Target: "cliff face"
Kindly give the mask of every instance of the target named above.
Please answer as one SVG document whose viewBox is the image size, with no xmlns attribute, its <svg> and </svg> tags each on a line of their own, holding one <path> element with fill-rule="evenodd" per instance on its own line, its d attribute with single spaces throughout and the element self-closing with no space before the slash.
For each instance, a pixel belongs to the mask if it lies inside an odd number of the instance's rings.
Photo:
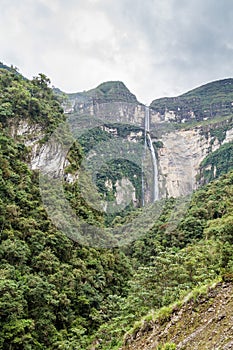
<svg viewBox="0 0 233 350">
<path fill-rule="evenodd" d="M 150 107 L 159 118 L 164 121 L 181 122 L 185 122 L 193 120 L 201 121 L 215 118 L 219 116 L 230 115 L 233 111 L 233 79 L 225 79 L 206 84 L 177 97 L 167 98 L 163 98 L 155 100 L 151 103 Z"/>
<path fill-rule="evenodd" d="M 108 121 L 124 123 L 130 123 L 141 126 L 144 120 L 144 114 L 145 106 L 141 104 L 122 82 L 115 81 L 117 82 L 107 82 L 100 85 L 96 88 L 88 91 L 74 94 L 68 94 L 68 102 L 64 105 L 66 113 L 75 112 L 79 114 L 84 114 L 101 118 Z"/>
<path fill-rule="evenodd" d="M 210 153 L 215 151 L 223 144 L 228 143 L 233 141 L 233 127 L 226 131 L 225 136 L 220 142 L 217 137 L 211 135 L 211 131 L 204 131 L 202 126 L 191 129 L 176 130 L 164 133 L 160 138 L 153 139 L 162 143 L 162 147 L 157 149 L 157 156 L 159 176 L 159 187 L 160 197 L 176 197 L 188 194 L 198 187 L 200 182 L 198 178 L 201 163 Z M 10 123 L 10 131 L 12 136 L 25 143 L 25 145 L 30 147 L 30 158 L 29 162 L 32 169 L 39 169 L 48 168 L 48 164 L 56 177 L 67 165 L 66 157 L 59 144 L 52 144 L 51 142 L 39 143 L 44 136 L 43 131 L 39 125 L 33 124 L 30 121 L 22 120 L 17 123 L 15 121 Z M 129 130 L 129 132 L 125 137 L 127 141 L 135 143 L 141 141 L 143 135 L 142 131 L 135 132 Z M 118 132 L 117 128 L 112 128 L 104 127 L 104 130 L 117 136 Z"/>
<path fill-rule="evenodd" d="M 216 99 L 233 100 L 233 90 L 232 79 L 212 83 L 181 96 L 173 99 L 169 109 L 161 109 L 163 102 L 169 103 L 170 99 L 156 100 L 152 102 L 150 110 L 150 125 L 157 156 L 158 172 L 159 197 L 176 197 L 190 193 L 204 182 L 200 170 L 200 166 L 205 158 L 224 144 L 233 141 L 233 125 L 231 117 L 219 121 L 215 116 L 224 112 L 221 108 L 214 114 L 198 118 L 194 108 L 182 109 L 183 99 L 197 103 L 197 98 L 202 96 L 204 100 L 199 107 L 203 109 L 204 104 L 212 100 L 212 108 L 216 103 Z M 133 143 L 142 143 L 144 133 L 145 113 L 145 108 L 127 88 L 122 82 L 108 82 L 100 85 L 95 89 L 80 93 L 68 95 L 68 101 L 65 105 L 65 111 L 68 113 L 72 112 L 70 125 L 72 129 L 81 116 L 87 116 L 88 120 L 97 119 L 103 123 L 102 130 L 114 137 L 120 136 Z M 58 176 L 68 164 L 65 154 L 60 145 L 41 141 L 45 135 L 41 127 L 29 120 L 9 120 L 9 127 L 11 135 L 30 148 L 30 158 L 29 162 L 32 169 L 41 169 L 45 167 Z M 203 120 L 197 125 L 192 127 L 190 121 L 195 122 L 199 119 Z M 76 179 L 70 173 L 66 177 L 70 182 Z M 122 197 L 120 186 L 116 195 Z M 125 181 L 133 180 L 124 175 Z M 134 185 L 134 192 L 139 192 Z M 136 200 L 133 195 L 132 199 L 135 204 Z M 208 121 L 202 121 L 207 118 L 212 119 Z M 141 200 L 137 196 L 137 204 Z M 135 172 L 134 177 L 139 176 Z M 147 192 L 148 201 L 150 196 Z M 208 167 L 201 171 L 208 170 Z M 227 112 L 231 110 L 231 105 Z M 155 146 L 159 143 L 159 147 Z"/>
<path fill-rule="evenodd" d="M 13 119 L 8 121 L 10 136 L 14 138 L 17 142 L 25 144 L 28 148 L 29 152 L 28 163 L 29 167 L 33 170 L 41 170 L 45 169 L 50 172 L 56 177 L 63 172 L 64 172 L 64 168 L 68 165 L 68 161 L 66 159 L 67 151 L 66 153 L 58 142 L 42 141 L 46 135 L 46 133 L 40 125 L 29 120 Z"/>
<path fill-rule="evenodd" d="M 227 131 L 223 140 L 219 140 L 216 136 L 211 136 L 211 129 L 208 131 L 204 131 L 202 126 L 193 129 L 173 131 L 162 135 L 161 140 L 163 147 L 158 149 L 159 183 L 161 197 L 177 197 L 181 195 L 186 195 L 190 193 L 198 187 L 200 183 L 198 176 L 200 172 L 200 166 L 203 160 L 211 153 L 217 150 L 224 143 L 233 141 L 233 128 Z"/>
<path fill-rule="evenodd" d="M 176 98 L 166 98 L 153 101 L 150 107 L 150 126 L 154 144 L 160 143 L 160 147 L 156 149 L 158 166 L 159 197 L 176 197 L 190 193 L 200 185 L 200 166 L 202 162 L 210 153 L 215 151 L 223 144 L 233 141 L 233 127 L 231 118 L 219 121 L 219 116 L 224 119 L 226 114 L 231 113 L 233 100 L 233 79 L 226 79 L 221 81 L 208 84 Z M 138 102 L 134 95 L 120 82 L 105 83 L 94 89 L 84 93 L 74 94 L 69 96 L 73 109 L 77 115 L 87 115 L 101 119 L 102 122 L 128 124 L 144 128 L 145 118 L 145 106 Z M 192 127 L 192 123 L 196 124 L 199 120 L 200 124 Z"/>
</svg>

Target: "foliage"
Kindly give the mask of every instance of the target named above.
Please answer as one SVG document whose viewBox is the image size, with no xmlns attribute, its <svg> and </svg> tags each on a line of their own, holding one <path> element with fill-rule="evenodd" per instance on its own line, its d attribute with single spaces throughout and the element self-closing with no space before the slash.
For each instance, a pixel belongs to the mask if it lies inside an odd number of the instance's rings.
<svg viewBox="0 0 233 350">
<path fill-rule="evenodd" d="M 32 122 L 40 124 L 43 128 L 49 132 L 53 130 L 56 125 L 64 119 L 63 111 L 60 105 L 60 101 L 58 99 L 53 93 L 52 89 L 49 87 L 50 81 L 44 74 L 41 74 L 30 81 L 23 78 L 20 74 L 16 74 L 14 70 L 0 69 L 0 88 L 1 92 L 0 99 L 0 121 L 3 126 L 9 126 L 11 119 L 14 118 L 14 123 L 17 123 L 17 120 L 26 120 L 32 123 Z"/>
<path fill-rule="evenodd" d="M 93 179 L 96 183 L 98 190 L 102 195 L 105 200 L 111 201 L 115 200 L 117 182 L 125 178 L 129 179 L 135 190 L 136 197 L 138 204 L 141 202 L 141 168 L 132 161 L 120 158 L 120 153 L 119 158 L 111 160 L 106 160 L 106 163 L 99 169 L 95 179 Z M 117 138 L 126 138 L 134 132 L 137 142 L 142 142 L 142 130 L 138 127 L 130 125 L 124 125 L 115 123 L 113 124 L 105 124 L 101 127 L 97 127 L 90 130 L 78 138 L 78 142 L 82 147 L 83 155 L 88 157 L 88 153 L 95 149 L 95 147 L 103 147 L 103 153 L 106 153 L 106 148 L 108 152 L 109 158 L 111 158 L 111 141 Z M 117 214 L 124 216 L 136 205 L 132 202 L 124 211 Z M 106 222 L 108 224 L 114 220 L 115 216 L 110 214 L 106 216 Z M 111 183 L 111 188 L 107 187 L 106 183 Z M 92 162 L 89 170 L 93 169 Z M 126 148 L 128 144 L 126 142 L 124 146 Z M 101 153 L 101 148 L 98 153 Z"/>
<path fill-rule="evenodd" d="M 90 91 L 85 91 L 81 93 L 77 93 L 69 94 L 69 98 L 80 98 L 83 100 L 81 101 L 86 100 L 93 103 L 97 102 L 104 103 L 109 102 L 113 103 L 115 101 L 120 102 L 137 103 L 137 99 L 136 98 L 121 81 L 108 81 L 110 82 L 105 82 L 101 84 L 94 89 L 88 90 Z"/>
<path fill-rule="evenodd" d="M 222 116 L 231 115 L 233 111 L 232 101 L 233 99 L 233 79 L 226 79 L 213 82 L 212 82 L 192 90 L 180 96 L 171 98 L 161 98 L 153 101 L 150 107 L 160 113 L 164 114 L 166 110 L 171 111 L 175 111 L 176 115 L 180 116 L 178 121 L 180 121 L 184 118 L 189 121 L 193 121 L 190 112 L 194 112 L 196 120 L 212 119 L 218 116 Z"/>
<path fill-rule="evenodd" d="M 193 297 L 202 289 L 202 285 L 210 283 L 221 275 L 230 275 L 233 268 L 233 259 L 232 236 L 233 218 L 232 214 L 233 208 L 233 173 L 231 172 L 194 193 L 189 208 L 178 226 L 172 230 L 168 230 L 172 209 L 176 208 L 174 199 L 168 200 L 164 211 L 151 230 L 143 237 L 127 248 L 125 252 L 133 259 L 136 270 L 129 284 L 128 296 L 118 301 L 118 311 L 111 321 L 101 326 L 96 336 L 103 339 L 103 344 L 98 348 L 103 349 L 112 348 L 113 344 L 127 332 L 133 324 L 150 311 L 160 309 L 159 318 L 169 317 L 171 311 L 170 304 L 175 302 L 194 289 Z M 140 326 L 137 322 L 135 328 Z M 121 343 L 118 341 L 119 348 Z"/>
<path fill-rule="evenodd" d="M 73 349 L 86 350 L 94 347 L 98 349 L 118 349 L 122 343 L 123 336 L 131 327 L 137 321 L 151 310 L 162 320 L 167 319 L 171 313 L 170 304 L 197 287 L 199 292 L 201 287 L 222 275 L 229 279 L 233 272 L 233 173 L 229 172 L 194 193 L 189 207 L 177 225 L 171 226 L 171 219 L 176 211 L 177 201 L 172 198 L 166 201 L 164 210 L 151 229 L 140 239 L 121 250 L 116 248 L 111 250 L 84 247 L 70 240 L 53 226 L 47 215 L 40 198 L 37 172 L 30 170 L 24 162 L 29 152 L 22 142 L 15 143 L 7 133 L 10 122 L 24 119 L 42 126 L 47 136 L 64 117 L 58 101 L 49 87 L 49 79 L 42 74 L 30 82 L 12 71 L 0 70 L 0 116 L 3 127 L 0 131 L 0 306 L 0 350 L 33 349 L 37 350 Z M 104 225 L 103 216 L 92 208 L 82 199 L 79 183 L 63 183 L 66 195 L 79 217 L 95 225 Z M 118 171 L 110 161 L 105 171 L 106 177 L 98 181 L 102 187 L 105 178 L 111 178 L 113 182 L 120 177 L 127 176 L 135 179 L 134 186 L 139 186 L 134 175 L 139 174 L 140 169 L 132 168 L 130 164 L 119 161 Z M 65 171 L 75 175 L 81 165 L 81 160 L 85 152 L 88 152 L 86 134 L 83 139 L 84 152 L 78 143 L 74 144 L 68 156 L 69 165 Z M 140 213 L 140 208 L 123 218 L 116 217 L 112 223 L 118 225 L 125 224 Z M 91 148 L 104 137 L 113 137 L 98 130 L 93 130 Z M 112 86 L 101 86 L 101 94 L 108 94 Z M 162 348 L 167 349 L 174 348 L 173 344 L 164 344 Z M 125 130 L 118 128 L 118 133 L 125 133 Z M 228 146 L 220 152 L 229 152 Z M 89 187 L 88 179 L 84 180 Z"/>
<path fill-rule="evenodd" d="M 229 171 L 233 169 L 233 143 L 227 143 L 222 145 L 219 149 L 213 152 L 205 158 L 202 162 L 200 166 L 200 181 L 203 183 L 207 183 L 217 178 L 223 174 L 228 173 Z"/>
<path fill-rule="evenodd" d="M 30 171 L 23 161 L 27 156 L 27 149 L 23 144 L 14 142 L 5 132 L 6 128 L 0 131 L 0 270 L 1 279 L 0 286 L 0 349 L 63 349 L 74 348 L 86 350 L 92 333 L 106 320 L 110 317 L 112 300 L 126 293 L 127 280 L 131 274 L 131 268 L 129 260 L 120 250 L 111 251 L 82 247 L 71 241 L 54 227 L 48 218 L 40 198 L 37 173 Z M 13 72 L 1 71 L 0 77 L 1 91 L 1 106 L 5 106 L 5 113 L 1 118 L 2 124 L 7 126 L 10 118 L 19 119 L 26 118 L 32 123 L 38 123 L 45 126 L 45 132 L 50 132 L 58 122 L 64 118 L 48 86 L 49 80 L 42 75 L 30 82 L 14 75 Z M 98 224 L 101 219 L 99 215 L 91 210 L 85 203 L 80 203 L 79 189 L 66 183 L 66 191 L 79 216 Z M 74 160 L 75 155 L 80 155 L 80 149 L 77 144 L 70 150 L 69 159 L 70 167 L 75 170 L 76 166 Z M 33 100 L 38 106 L 39 112 L 29 108 Z"/>
</svg>

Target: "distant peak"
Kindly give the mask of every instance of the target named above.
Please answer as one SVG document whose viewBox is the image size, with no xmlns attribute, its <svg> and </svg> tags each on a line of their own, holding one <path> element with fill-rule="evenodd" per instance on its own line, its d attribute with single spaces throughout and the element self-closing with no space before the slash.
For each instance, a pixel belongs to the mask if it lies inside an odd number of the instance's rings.
<svg viewBox="0 0 233 350">
<path fill-rule="evenodd" d="M 99 85 L 94 89 L 88 91 L 90 92 L 87 92 L 98 99 L 105 99 L 109 101 L 122 101 L 133 102 L 137 102 L 137 99 L 135 95 L 130 92 L 130 91 L 123 82 L 119 81 L 106 81 L 108 82 L 104 82 Z"/>
<path fill-rule="evenodd" d="M 108 82 L 104 82 L 97 86 L 96 89 L 98 89 L 104 92 L 105 93 L 106 93 L 113 89 L 113 90 L 120 89 L 126 89 L 128 92 L 129 90 L 122 81 L 106 81 Z"/>
</svg>

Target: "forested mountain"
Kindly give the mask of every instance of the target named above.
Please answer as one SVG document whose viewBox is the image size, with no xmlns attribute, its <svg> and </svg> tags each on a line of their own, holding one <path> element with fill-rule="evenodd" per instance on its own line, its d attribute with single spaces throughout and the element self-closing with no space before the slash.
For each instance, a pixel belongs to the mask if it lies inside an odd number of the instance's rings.
<svg viewBox="0 0 233 350">
<path fill-rule="evenodd" d="M 150 135 L 156 152 L 158 173 L 158 186 L 159 198 L 176 197 L 189 194 L 203 184 L 216 177 L 221 173 L 214 164 L 210 165 L 204 158 L 211 157 L 212 152 L 224 152 L 225 145 L 233 140 L 233 120 L 232 116 L 233 90 L 232 79 L 225 79 L 204 85 L 178 97 L 153 100 L 149 109 L 149 123 Z M 127 142 L 136 143 L 139 147 L 143 142 L 144 135 L 145 113 L 146 107 L 137 100 L 121 82 L 108 82 L 88 91 L 68 95 L 65 104 L 65 110 L 69 115 L 71 126 L 75 128 L 78 120 L 86 116 L 91 116 L 91 120 L 97 121 L 101 119 L 101 126 L 94 128 L 89 132 L 83 133 L 81 142 L 87 153 L 102 140 L 122 139 Z M 111 181 L 112 187 L 116 187 L 116 181 L 126 177 L 133 185 L 136 196 L 135 205 L 141 202 L 141 195 L 137 181 L 138 177 L 137 168 L 130 172 L 126 165 L 127 171 L 120 176 L 112 176 L 105 180 Z M 151 189 L 146 187 L 146 201 L 150 202 Z M 233 168 L 230 160 L 225 170 Z M 109 188 L 102 186 L 103 192 L 107 192 Z"/>
<path fill-rule="evenodd" d="M 206 319 L 209 326 L 207 349 L 219 348 L 228 349 L 233 336 L 229 329 L 229 312 L 223 312 L 220 305 L 231 305 L 233 266 L 233 187 L 231 123 L 230 114 L 227 122 L 219 122 L 219 112 L 216 116 L 214 128 L 201 124 L 198 132 L 208 143 L 208 149 L 199 160 L 198 175 L 199 188 L 193 192 L 191 198 L 166 195 L 161 200 L 162 209 L 160 214 L 139 238 L 122 247 L 100 248 L 83 245 L 67 237 L 65 233 L 57 228 L 45 209 L 40 190 L 40 173 L 44 164 L 54 164 L 47 153 L 54 146 L 62 167 L 54 170 L 54 178 L 58 177 L 58 170 L 63 173 L 62 181 L 65 195 L 79 220 L 100 227 L 124 227 L 142 212 L 140 200 L 122 213 L 106 217 L 106 213 L 94 208 L 84 199 L 79 180 L 82 164 L 92 149 L 102 142 L 119 137 L 133 144 L 144 144 L 144 108 L 122 83 L 104 83 L 97 88 L 98 92 L 85 92 L 85 96 L 98 96 L 95 106 L 104 117 L 104 125 L 77 136 L 67 156 L 62 154 L 59 147 L 48 143 L 51 135 L 58 125 L 70 118 L 73 128 L 84 113 L 89 121 L 94 115 L 93 100 L 86 102 L 86 109 L 80 96 L 71 115 L 64 114 L 61 105 L 66 103 L 63 94 L 54 94 L 48 78 L 43 73 L 29 81 L 13 70 L 3 67 L 0 71 L 0 161 L 1 165 L 0 178 L 0 240 L 0 350 L 53 350 L 142 349 L 203 349 L 206 340 L 197 326 L 203 315 L 210 314 Z M 136 198 L 141 199 L 141 169 L 128 162 L 118 162 L 117 172 L 113 163 L 106 163 L 104 176 L 97 181 L 102 196 L 109 201 L 115 200 L 118 189 L 114 186 L 118 179 L 130 178 L 136 189 Z M 172 135 L 166 131 L 159 137 L 153 139 L 157 157 L 170 159 L 165 150 L 165 139 L 171 140 Z M 229 98 L 229 83 L 225 89 L 214 83 L 214 95 L 219 88 L 218 98 Z M 197 125 L 182 128 L 182 135 L 195 136 Z M 104 108 L 114 101 L 114 109 Z M 192 322 L 188 309 L 195 313 Z M 102 110 L 98 107 L 103 98 L 104 106 Z M 212 90 L 208 84 L 208 100 Z M 196 156 L 195 148 L 189 150 Z M 112 180 L 112 187 L 105 181 Z M 180 128 L 172 131 L 180 134 Z M 178 317 L 182 312 L 183 318 Z"/>
<path fill-rule="evenodd" d="M 232 114 L 233 108 L 233 79 L 231 78 L 212 82 L 192 90 L 180 96 L 169 98 L 163 98 L 155 100 L 151 103 L 151 108 L 163 115 L 165 115 L 166 111 L 173 111 L 176 116 L 176 121 L 191 120 L 194 118 L 197 120 L 202 120 L 211 119 L 217 117 L 221 117 Z"/>
</svg>

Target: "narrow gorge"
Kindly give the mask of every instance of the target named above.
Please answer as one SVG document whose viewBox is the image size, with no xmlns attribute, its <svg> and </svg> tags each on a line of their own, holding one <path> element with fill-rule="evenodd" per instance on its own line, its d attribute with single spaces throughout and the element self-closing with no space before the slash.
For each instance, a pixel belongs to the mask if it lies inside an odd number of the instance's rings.
<svg viewBox="0 0 233 350">
<path fill-rule="evenodd" d="M 0 239 L 0 350 L 53 350 L 57 349 L 102 350 L 135 349 L 139 350 L 196 349 L 231 349 L 233 336 L 232 330 L 233 240 L 233 163 L 233 123 L 232 118 L 233 92 L 231 79 L 213 83 L 174 99 L 155 100 L 149 107 L 142 105 L 122 82 L 109 82 L 87 92 L 69 95 L 55 93 L 49 86 L 49 79 L 42 74 L 29 81 L 12 68 L 1 68 L 0 72 L 0 166 L 0 222 L 1 226 Z M 115 204 L 124 207 L 111 212 L 95 205 L 100 197 L 100 202 L 115 208 Z M 183 197 L 190 192 L 192 196 L 184 212 L 179 204 L 186 204 Z M 224 97 L 221 103 L 214 102 L 221 92 Z M 87 164 L 87 174 L 82 171 Z M 44 177 L 42 191 L 41 173 Z M 72 221 L 77 220 L 77 227 Z"/>
</svg>

